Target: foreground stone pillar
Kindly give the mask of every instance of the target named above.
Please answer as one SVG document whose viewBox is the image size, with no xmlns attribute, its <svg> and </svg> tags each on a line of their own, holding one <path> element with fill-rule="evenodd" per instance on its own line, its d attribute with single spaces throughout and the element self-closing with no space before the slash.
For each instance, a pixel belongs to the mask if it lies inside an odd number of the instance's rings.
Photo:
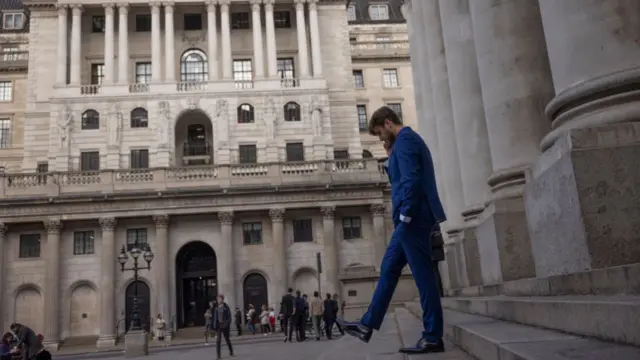
<svg viewBox="0 0 640 360">
<path fill-rule="evenodd" d="M 218 257 L 220 264 L 220 272 L 218 276 L 219 294 L 223 294 L 228 305 L 233 309 L 235 309 L 236 303 L 235 298 L 236 292 L 235 269 L 235 257 L 232 227 L 234 215 L 231 211 L 218 213 L 221 229 L 220 257 Z"/>
<path fill-rule="evenodd" d="M 116 328 L 115 321 L 116 317 L 115 304 L 115 276 L 117 256 L 116 253 L 115 230 L 117 222 L 115 218 L 107 217 L 98 219 L 102 230 L 101 243 L 101 259 L 100 266 L 101 272 L 99 293 L 100 297 L 100 310 L 99 314 L 100 332 L 96 346 L 99 348 L 106 348 L 115 346 L 116 342 Z"/>
<path fill-rule="evenodd" d="M 636 89 L 640 78 L 640 1 L 590 1 L 568 0 L 559 2 L 539 0 L 556 95 L 545 111 L 554 128 L 540 143 L 545 152 L 534 168 L 525 195 L 537 276 L 563 274 L 640 262 L 639 227 L 637 185 L 640 181 L 640 171 L 636 160 L 640 151 L 640 98 Z"/>
<path fill-rule="evenodd" d="M 5 270 L 4 260 L 6 255 L 5 252 L 5 243 L 7 231 L 7 227 L 4 223 L 0 223 L 0 309 L 4 309 L 4 298 L 5 294 L 4 277 L 4 268 Z M 3 314 L 4 316 L 4 311 L 0 311 L 0 326 L 3 326 L 4 322 Z"/>
<path fill-rule="evenodd" d="M 371 208 L 373 227 L 374 249 L 374 262 L 378 271 L 380 271 L 380 268 L 382 260 L 386 251 L 387 243 L 388 239 L 386 237 L 385 225 L 385 221 L 384 216 L 386 212 L 386 208 L 384 204 L 372 204 Z"/>
<path fill-rule="evenodd" d="M 543 116 L 543 109 L 553 95 L 553 91 L 539 9 L 537 1 L 515 0 L 497 3 L 492 0 L 469 0 L 475 43 L 493 170 L 489 183 L 492 193 L 492 201 L 483 215 L 477 233 L 483 283 L 488 284 L 534 276 L 534 267 L 522 196 L 526 170 L 534 163 L 540 153 L 539 143 L 549 128 L 548 122 Z"/>
<path fill-rule="evenodd" d="M 287 254 L 287 250 L 284 235 L 284 209 L 275 208 L 269 210 L 269 214 L 272 221 L 272 230 L 274 275 L 273 287 L 275 291 L 274 299 L 276 299 L 279 304 L 280 297 L 284 295 L 288 287 Z"/>
<path fill-rule="evenodd" d="M 62 227 L 62 222 L 57 219 L 50 219 L 43 222 L 47 231 L 47 240 L 45 248 L 46 266 L 44 304 L 44 332 L 43 336 L 48 347 L 57 350 L 60 343 L 60 279 L 60 234 Z"/>
<path fill-rule="evenodd" d="M 322 288 L 323 292 L 335 294 L 336 293 L 340 294 L 339 272 L 340 266 L 338 254 L 338 245 L 335 236 L 335 226 L 334 219 L 335 207 L 323 207 L 321 211 L 323 215 L 323 235 L 324 239 L 323 264 L 322 269 L 325 275 L 326 284 Z"/>
<path fill-rule="evenodd" d="M 155 245 L 155 253 L 154 266 L 152 268 L 154 272 L 158 290 L 157 295 L 157 305 L 159 312 L 168 324 L 171 320 L 171 303 L 169 286 L 170 272 L 169 249 L 169 241 L 168 228 L 170 219 L 168 215 L 159 215 L 153 217 L 156 228 Z M 170 341 L 172 337 L 171 328 L 166 333 L 165 340 Z"/>
</svg>

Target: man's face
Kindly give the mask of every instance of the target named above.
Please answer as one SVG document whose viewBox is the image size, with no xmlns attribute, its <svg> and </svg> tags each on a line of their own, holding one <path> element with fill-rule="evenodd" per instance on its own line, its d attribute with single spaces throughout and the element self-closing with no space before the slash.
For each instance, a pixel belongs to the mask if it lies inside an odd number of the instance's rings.
<svg viewBox="0 0 640 360">
<path fill-rule="evenodd" d="M 385 121 L 383 125 L 384 126 L 378 126 L 374 127 L 373 132 L 376 136 L 378 136 L 381 141 L 386 142 L 390 145 L 395 141 L 395 135 L 392 129 L 392 125 L 390 121 L 386 120 Z"/>
<path fill-rule="evenodd" d="M 217 297 L 217 300 L 218 304 L 222 304 L 223 300 L 221 297 Z"/>
</svg>

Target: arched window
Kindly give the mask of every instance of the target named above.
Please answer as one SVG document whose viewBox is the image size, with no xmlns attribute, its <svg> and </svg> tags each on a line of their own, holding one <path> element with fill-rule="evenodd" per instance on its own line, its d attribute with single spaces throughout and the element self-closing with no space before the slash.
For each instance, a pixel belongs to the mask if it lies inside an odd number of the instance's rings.
<svg viewBox="0 0 640 360">
<path fill-rule="evenodd" d="M 363 155 L 362 153 L 363 158 L 367 159 L 369 158 L 373 158 L 373 156 L 371 152 L 367 150 L 363 150 Z"/>
<path fill-rule="evenodd" d="M 237 109 L 238 123 L 253 123 L 255 119 L 254 108 L 252 105 L 248 104 L 244 103 L 246 104 L 241 104 Z"/>
<path fill-rule="evenodd" d="M 288 103 L 284 105 L 284 115 L 285 121 L 301 121 L 301 114 L 300 105 L 294 102 L 288 102 Z"/>
<path fill-rule="evenodd" d="M 81 130 L 99 129 L 100 125 L 100 118 L 99 114 L 96 110 L 90 109 L 85 111 L 82 115 L 81 122 Z"/>
<path fill-rule="evenodd" d="M 196 49 L 192 49 L 184 52 L 180 60 L 181 82 L 203 82 L 208 81 L 208 62 L 206 54 L 200 50 Z"/>
<path fill-rule="evenodd" d="M 131 119 L 131 127 L 134 128 L 144 128 L 148 127 L 148 111 L 143 108 L 139 107 L 132 110 L 130 115 Z"/>
</svg>

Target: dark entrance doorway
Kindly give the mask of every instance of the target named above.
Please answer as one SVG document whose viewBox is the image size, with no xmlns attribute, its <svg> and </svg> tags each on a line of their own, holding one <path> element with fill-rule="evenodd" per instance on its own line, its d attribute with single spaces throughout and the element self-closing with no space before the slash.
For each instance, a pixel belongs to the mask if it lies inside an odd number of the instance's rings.
<svg viewBox="0 0 640 360">
<path fill-rule="evenodd" d="M 215 251 L 207 244 L 200 241 L 196 241 L 185 245 L 178 253 L 176 258 L 177 300 L 178 310 L 177 319 L 179 327 L 183 327 L 204 326 L 204 315 L 211 301 L 215 301 L 218 292 L 217 287 L 217 261 Z"/>
<path fill-rule="evenodd" d="M 265 278 L 260 274 L 256 273 L 252 273 L 247 276 L 244 281 L 243 288 L 244 298 L 244 302 L 245 310 L 248 308 L 249 304 L 253 305 L 256 310 L 260 309 L 263 304 L 269 306 L 268 297 L 267 283 Z"/>
<path fill-rule="evenodd" d="M 149 286 L 144 282 L 140 281 L 133 282 L 127 286 L 126 290 L 125 313 L 125 328 L 128 332 L 131 323 L 131 319 L 136 291 L 137 286 L 137 292 L 138 310 L 142 328 L 150 332 L 150 323 L 151 319 L 150 308 L 150 291 Z"/>
</svg>

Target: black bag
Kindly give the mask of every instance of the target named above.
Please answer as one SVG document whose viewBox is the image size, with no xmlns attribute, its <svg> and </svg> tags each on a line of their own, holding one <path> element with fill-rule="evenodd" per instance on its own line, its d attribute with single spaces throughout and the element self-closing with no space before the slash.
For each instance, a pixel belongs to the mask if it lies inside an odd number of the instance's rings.
<svg viewBox="0 0 640 360">
<path fill-rule="evenodd" d="M 437 225 L 432 232 L 430 237 L 432 253 L 432 261 L 436 262 L 440 262 L 445 260 L 444 249 L 444 242 L 441 231 L 439 225 Z"/>
</svg>

